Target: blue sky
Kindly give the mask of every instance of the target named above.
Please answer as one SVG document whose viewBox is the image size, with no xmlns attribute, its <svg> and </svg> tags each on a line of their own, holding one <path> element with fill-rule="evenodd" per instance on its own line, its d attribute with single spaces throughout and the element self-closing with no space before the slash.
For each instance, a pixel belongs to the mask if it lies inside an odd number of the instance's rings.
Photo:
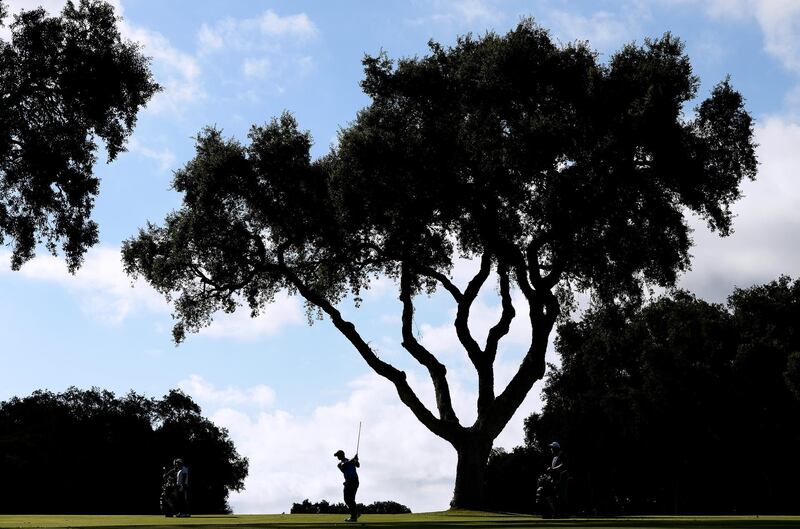
<svg viewBox="0 0 800 529">
<path fill-rule="evenodd" d="M 244 141 L 247 129 L 289 109 L 315 139 L 314 155 L 324 155 L 338 132 L 368 101 L 359 88 L 362 56 L 384 50 L 392 57 L 424 55 L 429 38 L 451 44 L 460 33 L 507 32 L 524 16 L 532 16 L 561 41 L 588 40 L 604 59 L 625 43 L 670 31 L 683 39 L 701 85 L 701 98 L 728 73 L 755 117 L 761 167 L 758 181 L 744 185 L 746 197 L 736 205 L 735 235 L 720 240 L 695 221 L 694 268 L 680 283 L 708 300 L 723 301 L 735 285 L 744 287 L 785 274 L 800 276 L 800 189 L 795 176 L 800 163 L 800 4 L 791 0 L 656 0 L 570 1 L 566 0 L 301 1 L 114 0 L 126 36 L 141 42 L 164 89 L 141 115 L 127 152 L 112 164 L 99 163 L 95 171 L 103 180 L 94 215 L 101 228 L 101 243 L 87 255 L 86 264 L 73 278 L 60 260 L 41 254 L 19 272 L 9 271 L 7 249 L 0 247 L 0 400 L 40 389 L 62 390 L 72 385 L 159 396 L 176 386 L 190 393 L 216 423 L 229 429 L 241 452 L 252 460 L 246 491 L 230 498 L 236 512 L 283 512 L 302 498 L 339 500 L 341 482 L 331 453 L 338 448 L 353 450 L 358 422 L 363 419 L 361 501 L 395 499 L 417 511 L 447 508 L 456 464 L 453 449 L 421 427 L 397 399 L 390 384 L 378 378 L 325 320 L 308 327 L 300 301 L 282 297 L 259 318 L 251 321 L 246 311 L 215 320 L 214 325 L 177 347 L 170 342 L 170 308 L 146 285 L 125 278 L 119 263 L 119 245 L 147 221 L 159 222 L 181 199 L 170 188 L 171 174 L 193 156 L 193 138 L 203 126 L 214 125 Z M 399 308 L 391 282 L 379 280 L 358 311 L 346 302 L 342 309 L 359 324 L 384 357 L 409 371 L 421 394 L 432 397 L 424 376 L 404 355 L 399 344 Z M 456 406 L 462 416 L 474 415 L 474 378 L 451 333 L 452 309 L 445 298 L 436 296 L 421 305 L 417 318 L 418 334 L 449 365 Z M 499 357 L 498 385 L 509 378 L 525 344 L 525 327 L 515 326 Z M 539 407 L 538 384 L 496 444 L 510 448 L 522 441 L 522 419 Z M 488 287 L 471 322 L 479 333 L 497 313 L 499 304 Z M 473 264 L 462 261 L 455 270 L 455 280 L 463 280 Z M 12 12 L 41 2 L 10 0 Z M 63 0 L 41 1 L 51 12 L 61 10 Z"/>
</svg>

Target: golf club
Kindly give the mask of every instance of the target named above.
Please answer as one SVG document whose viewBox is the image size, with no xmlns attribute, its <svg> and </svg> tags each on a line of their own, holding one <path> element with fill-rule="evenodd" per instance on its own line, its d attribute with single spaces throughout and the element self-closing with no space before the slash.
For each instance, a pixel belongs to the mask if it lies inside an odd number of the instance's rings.
<svg viewBox="0 0 800 529">
<path fill-rule="evenodd" d="M 358 436 L 357 443 L 357 447 L 355 452 L 356 456 L 358 455 L 360 444 L 361 425 L 361 420 L 359 423 Z"/>
</svg>

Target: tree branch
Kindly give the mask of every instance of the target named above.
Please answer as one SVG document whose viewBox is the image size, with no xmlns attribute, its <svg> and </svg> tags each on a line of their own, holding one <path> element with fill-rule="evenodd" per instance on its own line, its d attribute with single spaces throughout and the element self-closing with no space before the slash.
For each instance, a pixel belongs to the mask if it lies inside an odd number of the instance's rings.
<svg viewBox="0 0 800 529">
<path fill-rule="evenodd" d="M 458 337 L 476 368 L 478 368 L 481 361 L 481 357 L 483 352 L 478 344 L 472 336 L 468 326 L 468 320 L 471 307 L 481 288 L 488 276 L 491 268 L 491 256 L 487 253 L 483 253 L 481 260 L 481 266 L 478 272 L 469 283 L 458 306 L 456 318 L 454 323 Z"/>
<path fill-rule="evenodd" d="M 278 268 L 282 274 L 298 291 L 304 298 L 318 307 L 328 315 L 336 328 L 346 337 L 372 369 L 377 373 L 393 383 L 401 400 L 412 412 L 418 420 L 432 432 L 446 440 L 452 442 L 463 428 L 457 423 L 443 421 L 435 417 L 419 399 L 408 383 L 404 372 L 381 360 L 377 356 L 359 334 L 352 323 L 344 319 L 341 314 L 324 296 L 305 284 L 285 263 L 283 253 L 278 252 Z"/>
<path fill-rule="evenodd" d="M 493 362 L 496 356 L 499 340 L 509 332 L 511 322 L 515 316 L 516 312 L 512 302 L 510 291 L 510 282 L 509 273 L 507 265 L 502 265 L 498 267 L 498 273 L 500 281 L 500 289 L 502 301 L 502 312 L 500 320 L 490 330 L 487 337 L 487 341 L 485 349 L 485 353 Z"/>
<path fill-rule="evenodd" d="M 545 370 L 545 356 L 549 337 L 560 309 L 556 296 L 549 290 L 532 289 L 528 281 L 529 275 L 523 260 L 521 255 L 514 266 L 515 278 L 528 303 L 531 323 L 531 344 L 517 372 L 507 386 L 491 405 L 479 418 L 480 427 L 496 437 L 521 404 L 535 382 L 543 378 Z"/>
<path fill-rule="evenodd" d="M 537 289 L 549 290 L 559 282 L 563 269 L 563 265 L 560 260 L 553 256 L 553 261 L 548 273 L 543 277 L 540 270 L 547 269 L 540 264 L 538 252 L 547 239 L 542 238 L 528 245 L 526 252 L 529 273 L 528 274 L 530 281 Z"/>
<path fill-rule="evenodd" d="M 411 276 L 407 266 L 404 262 L 401 269 L 400 298 L 403 304 L 402 325 L 403 347 L 419 362 L 428 369 L 434 388 L 440 419 L 457 423 L 458 419 L 452 406 L 450 391 L 446 376 L 446 367 L 441 363 L 423 346 L 418 342 L 413 333 L 413 315 L 414 309 L 412 299 Z"/>
<path fill-rule="evenodd" d="M 457 303 L 460 303 L 463 299 L 464 294 L 452 283 L 446 275 L 432 268 L 423 266 L 415 266 L 413 269 L 421 275 L 437 280 L 452 296 Z"/>
<path fill-rule="evenodd" d="M 477 372 L 479 385 L 477 406 L 479 416 L 494 400 L 494 383 L 493 360 L 486 355 L 472 336 L 468 326 L 468 319 L 472 305 L 491 270 L 491 255 L 487 252 L 482 255 L 480 269 L 469 283 L 458 306 L 455 324 L 457 336 L 464 347 Z"/>
</svg>

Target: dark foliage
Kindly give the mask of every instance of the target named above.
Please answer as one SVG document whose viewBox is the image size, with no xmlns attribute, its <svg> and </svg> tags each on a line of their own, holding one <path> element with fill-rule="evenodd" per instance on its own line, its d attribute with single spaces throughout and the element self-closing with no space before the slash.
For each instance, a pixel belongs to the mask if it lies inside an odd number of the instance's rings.
<svg viewBox="0 0 800 529">
<path fill-rule="evenodd" d="M 37 245 L 43 243 L 55 256 L 60 242 L 70 272 L 80 266 L 85 251 L 98 241 L 98 227 L 90 217 L 100 182 L 93 174 L 98 140 L 103 142 L 110 162 L 124 149 L 126 140 L 133 130 L 138 112 L 160 87 L 152 80 L 148 59 L 141 55 L 138 46 L 121 38 L 112 6 L 99 0 L 81 0 L 78 5 L 68 2 L 60 16 L 49 17 L 43 8 L 20 12 L 10 24 L 11 41 L 0 41 L 0 196 L 0 243 L 12 247 L 11 266 L 16 269 L 33 257 Z"/>
<path fill-rule="evenodd" d="M 217 427 L 200 415 L 200 408 L 186 395 L 175 389 L 160 400 L 146 398 L 133 392 L 119 399 L 109 392 L 95 389 L 84 391 L 72 388 L 63 393 L 38 391 L 25 398 L 13 398 L 0 404 L 0 513 L 72 513 L 137 514 L 158 513 L 163 471 L 164 467 L 171 467 L 174 457 L 182 457 L 190 468 L 191 503 L 194 512 L 228 513 L 227 497 L 230 490 L 241 490 L 248 470 L 248 460 L 239 456 L 226 431 Z"/>
<path fill-rule="evenodd" d="M 290 512 L 292 514 L 350 514 L 349 508 L 342 502 L 332 504 L 325 500 L 313 503 L 306 499 L 299 503 L 293 503 Z M 406 506 L 393 501 L 376 501 L 369 505 L 358 503 L 358 508 L 359 514 L 407 514 L 412 511 Z"/>
<path fill-rule="evenodd" d="M 282 290 L 302 296 L 311 310 L 328 317 L 372 369 L 393 383 L 400 399 L 429 430 L 450 442 L 459 454 L 453 506 L 478 508 L 486 506 L 486 466 L 492 443 L 545 370 L 545 350 L 556 319 L 567 312 L 575 288 L 590 288 L 602 300 L 639 298 L 644 283 L 670 285 L 689 262 L 690 237 L 684 213 L 693 210 L 724 235 L 731 227 L 730 204 L 739 197 L 739 184 L 756 173 L 751 121 L 740 96 L 725 79 L 697 108 L 692 120 L 683 119 L 682 108 L 696 96 L 697 83 L 680 41 L 671 35 L 622 48 L 603 65 L 585 44 L 559 45 L 529 19 L 506 35 L 462 36 L 452 48 L 431 43 L 429 55 L 394 61 L 383 55 L 366 58 L 363 88 L 372 101 L 340 135 L 338 145 L 326 158 L 310 160 L 311 139 L 288 114 L 251 129 L 247 145 L 207 128 L 197 137 L 196 156 L 175 174 L 174 188 L 184 196 L 182 205 L 159 226 L 150 224 L 123 245 L 126 272 L 141 276 L 175 303 L 175 341 L 209 324 L 216 311 L 230 312 L 245 304 L 255 315 Z M 349 294 L 359 303 L 361 292 L 381 273 L 396 279 L 402 308 L 401 345 L 429 372 L 436 397 L 436 410 L 426 407 L 407 382 L 406 374 L 383 359 L 336 307 Z M 450 293 L 457 308 L 453 327 L 478 376 L 477 421 L 462 425 L 452 405 L 445 365 L 413 333 L 414 301 L 438 288 Z M 525 357 L 508 385 L 495 391 L 493 361 L 516 313 L 529 319 L 533 330 Z M 503 311 L 482 344 L 472 335 L 468 322 L 473 302 L 494 272 Z M 459 255 L 476 259 L 482 266 L 466 287 L 454 284 L 448 275 Z M 515 309 L 510 292 L 516 287 L 524 301 Z"/>
<path fill-rule="evenodd" d="M 526 422 L 528 449 L 539 450 L 552 439 L 559 439 L 570 455 L 573 483 L 572 505 L 576 511 L 610 513 L 799 513 L 800 487 L 800 399 L 797 393 L 798 352 L 800 348 L 800 282 L 784 277 L 769 284 L 735 291 L 725 307 L 704 302 L 682 291 L 630 312 L 616 308 L 593 309 L 580 321 L 561 325 L 556 346 L 563 364 L 548 376 L 544 394 L 547 401 L 542 413 L 532 415 Z"/>
</svg>

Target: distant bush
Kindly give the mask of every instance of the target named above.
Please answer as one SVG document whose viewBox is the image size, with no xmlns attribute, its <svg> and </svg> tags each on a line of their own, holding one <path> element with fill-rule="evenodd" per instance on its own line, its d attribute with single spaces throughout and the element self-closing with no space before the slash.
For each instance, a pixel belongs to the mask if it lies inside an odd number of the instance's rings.
<svg viewBox="0 0 800 529">
<path fill-rule="evenodd" d="M 314 504 L 307 499 L 299 503 L 294 503 L 290 511 L 291 514 L 349 514 L 349 510 L 344 503 L 330 503 L 324 499 Z M 406 506 L 393 501 L 376 501 L 369 505 L 358 504 L 359 513 L 364 514 L 410 514 L 411 510 Z"/>
</svg>

